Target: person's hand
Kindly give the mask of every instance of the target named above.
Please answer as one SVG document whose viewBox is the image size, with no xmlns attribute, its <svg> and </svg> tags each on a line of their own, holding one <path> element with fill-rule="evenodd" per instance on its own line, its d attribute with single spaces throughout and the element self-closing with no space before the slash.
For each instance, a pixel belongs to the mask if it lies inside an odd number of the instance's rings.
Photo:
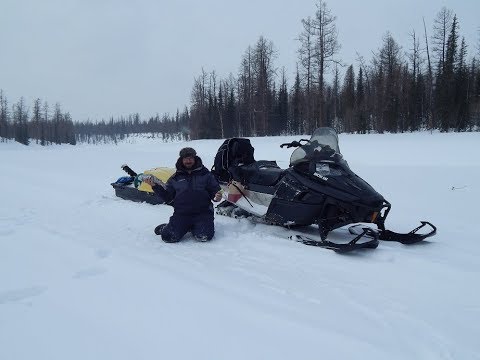
<svg viewBox="0 0 480 360">
<path fill-rule="evenodd" d="M 222 198 L 223 191 L 222 193 L 222 191 L 218 191 L 215 195 L 214 199 L 212 200 L 215 202 L 219 202 Z"/>
<path fill-rule="evenodd" d="M 149 178 L 146 178 L 142 181 L 144 182 L 152 187 L 156 184 L 154 183 L 152 178 L 148 177 Z"/>
<path fill-rule="evenodd" d="M 166 188 L 166 184 L 164 182 L 153 175 L 148 174 L 146 175 L 142 175 L 142 181 L 151 186 L 152 187 L 157 185 L 163 187 L 164 189 Z"/>
</svg>

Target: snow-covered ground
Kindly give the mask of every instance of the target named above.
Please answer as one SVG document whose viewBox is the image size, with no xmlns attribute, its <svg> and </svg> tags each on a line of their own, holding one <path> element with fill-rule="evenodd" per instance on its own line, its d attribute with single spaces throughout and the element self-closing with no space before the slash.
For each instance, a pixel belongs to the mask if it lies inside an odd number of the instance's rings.
<svg viewBox="0 0 480 360">
<path fill-rule="evenodd" d="M 152 231 L 157 224 L 168 221 L 172 208 L 129 202 L 116 197 L 109 183 L 124 175 L 119 165 L 127 163 L 138 172 L 156 166 L 173 166 L 184 143 L 167 143 L 138 139 L 135 143 L 94 146 L 25 146 L 0 142 L 0 359 L 70 359 L 206 359 L 435 359 L 480 359 L 480 239 L 478 206 L 480 199 L 480 133 L 448 134 L 417 133 L 390 135 L 340 135 L 340 147 L 351 168 L 386 197 L 394 205 L 386 225 L 393 230 L 406 231 L 418 225 L 420 220 L 429 220 L 439 227 L 437 236 L 414 246 L 382 242 L 377 249 L 343 255 L 289 241 L 287 229 L 216 216 L 216 237 L 209 243 L 199 243 L 189 237 L 177 244 L 164 244 Z M 287 167 L 291 150 L 279 149 L 279 144 L 299 137 L 252 138 L 257 159 L 277 160 L 280 166 Z M 221 140 L 190 141 L 209 168 Z"/>
</svg>

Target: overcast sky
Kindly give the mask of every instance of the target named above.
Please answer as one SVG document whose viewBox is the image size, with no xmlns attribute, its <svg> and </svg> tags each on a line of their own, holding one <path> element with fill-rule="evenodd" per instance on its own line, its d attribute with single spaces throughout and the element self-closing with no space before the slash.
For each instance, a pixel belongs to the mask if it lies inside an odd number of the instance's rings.
<svg viewBox="0 0 480 360">
<path fill-rule="evenodd" d="M 230 73 L 237 74 L 241 58 L 247 47 L 255 44 L 260 35 L 272 40 L 278 52 L 276 67 L 286 66 L 291 86 L 297 57 L 298 43 L 295 39 L 301 31 L 301 19 L 315 14 L 315 0 L 170 0 L 0 0 L 0 85 L 11 104 L 24 95 L 29 104 L 37 97 L 52 104 L 59 101 L 64 111 L 69 111 L 75 120 L 98 119 L 138 112 L 144 117 L 160 113 L 172 113 L 190 103 L 190 95 L 194 78 L 200 74 L 202 67 L 208 72 L 215 70 L 222 79 Z M 480 0 L 396 0 L 331 0 L 326 4 L 337 18 L 338 37 L 342 48 L 339 56 L 346 64 L 355 63 L 356 51 L 370 61 L 372 51 L 379 49 L 385 31 L 390 31 L 406 52 L 410 48 L 409 33 L 414 29 L 423 36 L 422 16 L 426 20 L 427 30 L 431 35 L 433 19 L 443 5 L 457 13 L 460 25 L 460 34 L 466 38 L 470 56 L 477 51 L 480 23 Z"/>
</svg>

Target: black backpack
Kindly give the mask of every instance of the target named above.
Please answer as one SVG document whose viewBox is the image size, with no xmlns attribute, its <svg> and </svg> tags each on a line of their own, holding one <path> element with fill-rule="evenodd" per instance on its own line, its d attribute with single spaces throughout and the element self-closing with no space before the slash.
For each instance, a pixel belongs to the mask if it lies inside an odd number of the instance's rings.
<svg viewBox="0 0 480 360">
<path fill-rule="evenodd" d="M 219 148 L 215 157 L 214 164 L 212 168 L 212 172 L 219 181 L 226 182 L 230 181 L 232 177 L 230 173 L 229 168 L 233 166 L 248 165 L 255 162 L 254 155 L 254 149 L 249 139 L 241 138 L 231 138 L 225 140 Z"/>
</svg>

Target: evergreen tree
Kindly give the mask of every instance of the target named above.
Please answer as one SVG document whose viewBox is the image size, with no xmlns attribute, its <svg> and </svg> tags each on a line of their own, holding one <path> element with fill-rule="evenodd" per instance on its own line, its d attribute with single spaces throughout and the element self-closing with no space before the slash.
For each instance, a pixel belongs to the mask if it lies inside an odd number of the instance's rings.
<svg viewBox="0 0 480 360">
<path fill-rule="evenodd" d="M 364 134 L 369 130 L 367 119 L 365 97 L 365 93 L 363 75 L 363 71 L 362 67 L 360 67 L 357 80 L 357 84 L 356 88 L 357 88 L 355 100 L 355 110 L 356 122 L 358 125 L 358 132 Z"/>
<path fill-rule="evenodd" d="M 39 98 L 36 98 L 34 102 L 33 110 L 32 114 L 30 130 L 30 137 L 36 139 L 36 143 L 38 144 L 40 139 L 40 125 L 42 120 L 41 117 L 41 102 Z"/>
<path fill-rule="evenodd" d="M 24 98 L 22 96 L 19 101 L 13 106 L 13 115 L 14 137 L 15 141 L 25 145 L 29 145 L 28 128 L 28 124 L 27 126 L 28 118 L 28 111 L 26 107 Z"/>
<path fill-rule="evenodd" d="M 391 132 L 396 132 L 398 129 L 398 120 L 400 117 L 400 100 L 402 61 L 401 54 L 401 48 L 388 31 L 383 39 L 383 45 L 379 52 L 378 59 L 376 62 L 379 69 L 378 74 L 377 94 L 381 97 L 382 103 L 379 108 L 379 114 L 381 118 L 381 123 L 380 130 L 384 129 Z"/>
<path fill-rule="evenodd" d="M 303 123 L 304 122 L 303 117 L 303 111 L 305 108 L 305 106 L 302 106 L 302 91 L 299 71 L 297 65 L 296 77 L 295 75 L 295 80 L 292 91 L 290 104 L 292 114 L 290 123 L 289 128 L 289 132 L 293 134 L 302 134 L 304 130 Z"/>
<path fill-rule="evenodd" d="M 355 113 L 354 115 L 355 107 L 355 76 L 352 64 L 348 68 L 344 78 L 344 82 L 342 88 L 341 96 L 342 110 L 342 114 L 344 129 L 347 133 L 350 133 L 358 130 L 358 127 L 354 120 L 355 120 Z"/>
<path fill-rule="evenodd" d="M 455 111 L 455 66 L 457 53 L 458 39 L 458 26 L 456 16 L 454 16 L 446 45 L 445 57 L 443 67 L 439 66 L 437 76 L 436 97 L 436 108 L 438 112 L 438 118 L 440 121 L 440 127 L 442 131 L 447 131 L 450 129 L 455 127 L 456 120 Z"/>
<path fill-rule="evenodd" d="M 260 37 L 256 44 L 254 51 L 253 72 L 255 80 L 254 99 L 254 111 L 255 135 L 266 135 L 270 134 L 269 129 L 271 120 L 269 115 L 273 112 L 274 100 L 274 80 L 275 70 L 273 62 L 276 57 L 276 51 L 272 42 L 261 36 Z"/>
<path fill-rule="evenodd" d="M 337 63 L 336 63 L 334 74 L 332 90 L 331 97 L 331 104 L 330 106 L 332 114 L 327 117 L 327 122 L 328 126 L 336 128 L 338 132 L 343 131 L 345 123 L 339 124 L 339 118 L 341 110 L 340 101 L 340 75 Z"/>
<path fill-rule="evenodd" d="M 286 73 L 284 66 L 282 69 L 281 82 L 278 94 L 278 98 L 276 116 L 275 134 L 280 134 L 284 133 L 288 131 L 288 116 L 289 112 L 288 95 Z"/>
<path fill-rule="evenodd" d="M 0 140 L 2 140 L 10 138 L 9 133 L 9 119 L 8 102 L 6 97 L 3 92 L 3 90 L 0 90 Z"/>
</svg>

